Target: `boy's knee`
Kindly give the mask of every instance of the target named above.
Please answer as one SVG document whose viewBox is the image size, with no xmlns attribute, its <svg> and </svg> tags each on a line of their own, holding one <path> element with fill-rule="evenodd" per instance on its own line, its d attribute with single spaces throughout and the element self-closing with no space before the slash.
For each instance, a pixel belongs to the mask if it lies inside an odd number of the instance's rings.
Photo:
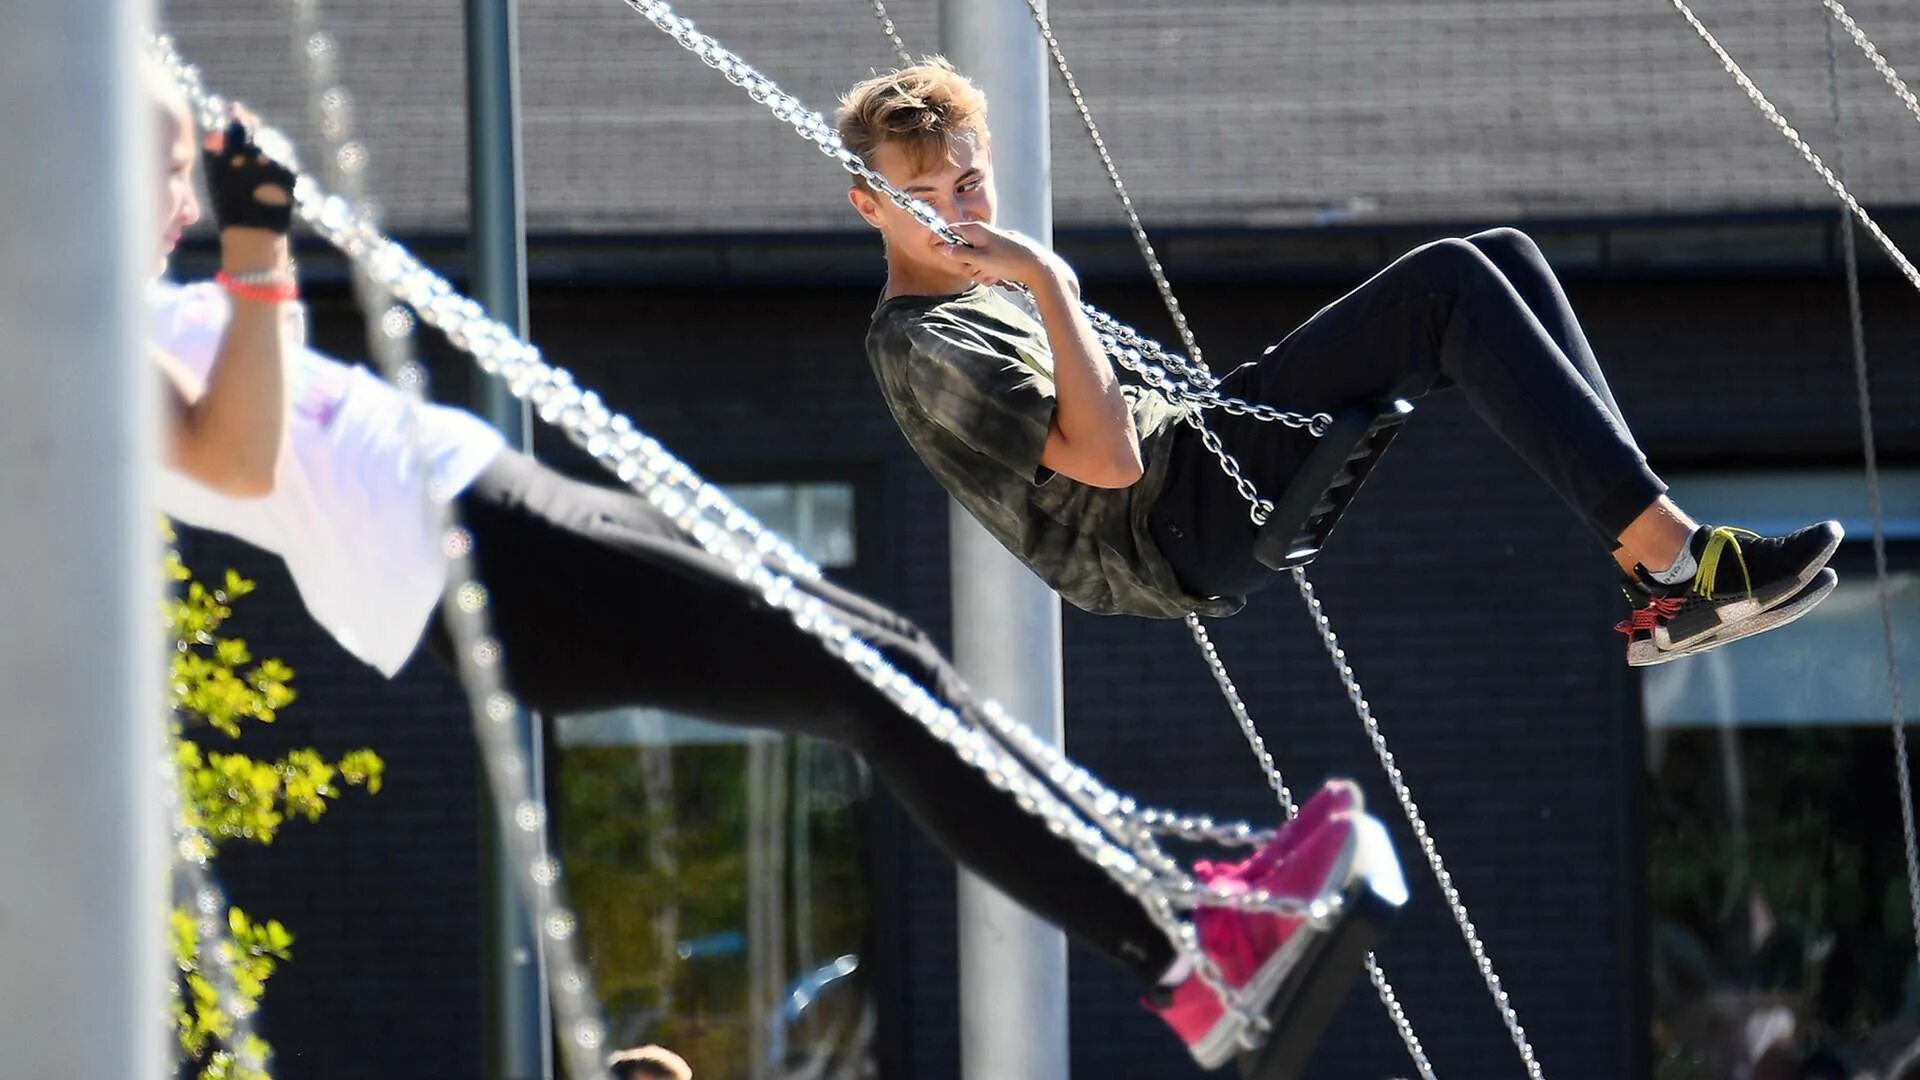
<svg viewBox="0 0 1920 1080">
<path fill-rule="evenodd" d="M 1537 245 L 1528 234 L 1517 228 L 1504 226 L 1483 231 L 1468 238 L 1468 242 L 1490 256 L 1502 252 L 1529 259 L 1539 258 L 1540 253 Z"/>
<path fill-rule="evenodd" d="M 1428 243 L 1410 253 L 1404 261 L 1405 268 L 1425 279 L 1429 287 L 1447 291 L 1453 291 L 1480 277 L 1497 272 L 1482 251 L 1464 239 L 1448 238 Z"/>
</svg>

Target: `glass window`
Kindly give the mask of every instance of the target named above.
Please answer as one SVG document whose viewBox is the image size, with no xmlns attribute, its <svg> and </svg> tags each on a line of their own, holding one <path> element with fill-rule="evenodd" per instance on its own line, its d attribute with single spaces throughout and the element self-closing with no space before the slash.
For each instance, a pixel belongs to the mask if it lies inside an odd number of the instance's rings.
<svg viewBox="0 0 1920 1080">
<path fill-rule="evenodd" d="M 850 568 L 856 561 L 854 489 L 851 484 L 835 482 L 811 482 L 790 484 L 731 484 L 722 486 L 727 494 L 764 524 L 786 538 L 817 563 L 826 568 Z"/>
<path fill-rule="evenodd" d="M 1769 484 L 1767 477 L 1681 477 L 1673 482 L 1676 500 L 1704 519 L 1733 521 L 1771 532 L 1793 525 L 1786 508 L 1818 507 L 1847 523 L 1851 540 L 1834 560 L 1843 584 L 1825 603 L 1791 627 L 1643 673 L 1649 775 L 1648 870 L 1656 1076 L 1663 1080 L 1894 1076 L 1897 1063 L 1920 1052 L 1920 984 L 1916 979 L 1905 840 L 1895 771 L 1881 619 L 1858 475 L 1795 473 Z M 1893 558 L 1890 597 L 1905 702 L 1920 697 L 1920 560 L 1910 539 L 1920 535 L 1913 473 L 1893 475 L 1885 491 Z"/>
<path fill-rule="evenodd" d="M 656 1041 L 684 1055 L 704 1080 L 871 1076 L 875 1014 L 870 966 L 869 776 L 858 758 L 830 744 L 760 730 L 728 727 L 656 709 L 625 709 L 554 717 L 550 769 L 555 839 L 615 1047 Z M 727 489 L 743 506 L 825 566 L 848 567 L 854 559 L 854 498 L 851 484 L 738 485 Z"/>
</svg>

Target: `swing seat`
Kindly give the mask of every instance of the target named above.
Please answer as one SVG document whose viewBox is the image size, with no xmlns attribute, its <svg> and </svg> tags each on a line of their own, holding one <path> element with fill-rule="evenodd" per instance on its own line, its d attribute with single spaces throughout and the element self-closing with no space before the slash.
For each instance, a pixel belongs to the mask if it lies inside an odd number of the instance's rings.
<svg viewBox="0 0 1920 1080">
<path fill-rule="evenodd" d="M 1274 508 L 1255 541 L 1254 554 L 1262 564 L 1277 571 L 1306 565 L 1316 557 L 1362 485 L 1414 408 L 1406 399 L 1394 399 L 1384 405 L 1351 405 L 1333 412 L 1331 425 L 1274 503 Z"/>
<path fill-rule="evenodd" d="M 1266 1014 L 1272 1029 L 1263 1046 L 1241 1054 L 1237 1060 L 1242 1080 L 1294 1080 L 1301 1076 L 1325 1028 L 1363 970 L 1366 956 L 1385 934 L 1401 906 L 1377 891 L 1365 877 L 1353 881 L 1344 895 L 1346 906 L 1336 925 L 1309 946 L 1296 969 L 1275 995 Z"/>
</svg>

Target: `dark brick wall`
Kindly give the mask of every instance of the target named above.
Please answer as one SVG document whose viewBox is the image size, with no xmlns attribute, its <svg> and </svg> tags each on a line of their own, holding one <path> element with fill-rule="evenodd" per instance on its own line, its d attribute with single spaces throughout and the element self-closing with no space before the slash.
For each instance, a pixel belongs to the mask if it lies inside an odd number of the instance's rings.
<svg viewBox="0 0 1920 1080">
<path fill-rule="evenodd" d="M 1581 527 L 1458 399 L 1428 399 L 1313 575 L 1479 927 L 1552 1076 L 1630 1076 L 1640 1067 L 1636 942 L 1638 696 L 1619 655 L 1608 563 Z M 287 1077 L 478 1076 L 479 957 L 473 750 L 449 684 L 423 664 L 386 686 L 310 627 L 275 568 L 223 541 L 192 538 L 191 557 L 208 571 L 235 561 L 267 585 L 242 618 L 257 649 L 292 661 L 305 694 L 272 738 L 336 750 L 369 743 L 390 759 L 390 789 L 375 799 L 351 798 L 320 828 L 295 827 L 271 850 L 231 854 L 222 865 L 238 900 L 287 920 L 299 934 L 298 959 L 274 984 L 266 1021 Z M 946 503 L 885 417 L 858 350 L 871 290 L 589 291 L 550 287 L 534 294 L 535 334 L 549 352 L 710 476 L 723 479 L 857 471 L 877 479 L 885 550 L 863 552 L 862 587 L 947 636 Z M 1854 460 L 1858 449 L 1841 286 L 1833 278 L 1575 281 L 1571 287 L 1623 405 L 1658 463 L 1743 465 Z M 1265 820 L 1275 814 L 1259 774 L 1179 624 L 1100 619 L 1066 614 L 1069 745 L 1075 756 L 1116 786 L 1149 801 Z M 1359 777 L 1375 809 L 1397 823 L 1391 794 L 1289 586 L 1283 583 L 1214 633 L 1297 792 L 1334 773 Z M 896 988 L 882 1016 L 899 1077 L 957 1077 L 952 873 L 935 851 L 883 813 L 881 835 L 903 837 L 889 868 L 887 956 Z M 1415 899 L 1381 958 L 1439 1068 L 1451 1074 L 1513 1075 L 1512 1050 L 1402 821 L 1398 823 Z M 1134 1003 L 1136 991 L 1087 954 L 1074 954 L 1073 1028 L 1077 1077 L 1191 1075 L 1183 1054 Z M 1223 284 L 1185 291 L 1214 363 L 1249 354 L 1349 283 Z M 1909 462 L 1920 456 L 1920 369 L 1906 362 L 1920 342 L 1898 282 L 1870 281 L 1867 295 L 1886 456 Z M 1359 988 L 1322 1046 L 1314 1076 L 1374 1077 L 1410 1071 L 1378 1006 Z M 1165 327 L 1149 290 L 1100 285 L 1097 299 L 1156 333 Z M 321 304 L 321 341 L 357 355 L 342 306 Z"/>
</svg>

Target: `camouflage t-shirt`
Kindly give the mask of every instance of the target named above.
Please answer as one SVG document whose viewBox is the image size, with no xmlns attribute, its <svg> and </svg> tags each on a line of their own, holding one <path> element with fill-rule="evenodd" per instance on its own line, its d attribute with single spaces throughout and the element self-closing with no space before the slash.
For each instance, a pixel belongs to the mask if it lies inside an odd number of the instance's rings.
<svg viewBox="0 0 1920 1080">
<path fill-rule="evenodd" d="M 1147 515 L 1165 483 L 1178 411 L 1163 396 L 1138 387 L 1127 388 L 1145 465 L 1144 477 L 1126 489 L 1104 489 L 1082 484 L 1040 465 L 1055 408 L 1052 356 L 1043 325 L 1023 299 L 1000 289 L 977 286 L 955 296 L 894 296 L 877 307 L 866 340 L 867 354 L 890 410 L 912 447 L 946 490 L 1000 542 L 1067 601 L 1091 613 L 1168 617 L 1232 614 L 1240 601 L 1192 596 L 1182 588 L 1147 528 Z"/>
</svg>

